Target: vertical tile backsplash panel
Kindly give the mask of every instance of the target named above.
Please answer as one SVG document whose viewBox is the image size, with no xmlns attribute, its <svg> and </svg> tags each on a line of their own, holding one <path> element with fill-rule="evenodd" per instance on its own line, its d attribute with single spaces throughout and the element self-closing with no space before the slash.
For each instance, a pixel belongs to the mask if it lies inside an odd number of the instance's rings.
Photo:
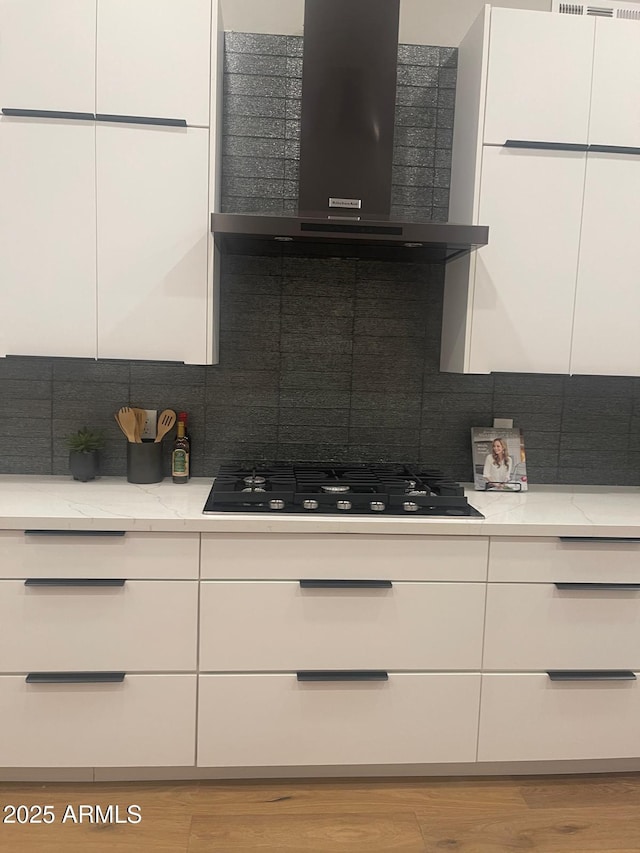
<svg viewBox="0 0 640 853">
<path fill-rule="evenodd" d="M 303 37 L 238 33 L 225 33 L 223 149 L 221 209 L 226 212 L 295 213 L 297 209 L 302 80 Z M 399 45 L 391 215 L 408 219 L 446 221 L 448 211 L 457 50 L 430 46 Z"/>
<path fill-rule="evenodd" d="M 188 410 L 193 438 L 192 470 L 195 476 L 212 476 L 223 458 L 423 461 L 440 465 L 459 480 L 471 480 L 470 426 L 491 425 L 493 417 L 511 417 L 524 429 L 531 482 L 636 485 L 640 483 L 640 378 L 497 374 L 486 376 L 442 374 L 438 371 L 444 275 L 442 267 L 368 261 L 227 256 L 221 265 L 221 364 L 208 367 L 168 363 L 10 357 L 0 360 L 0 436 L 4 450 L 0 463 L 1 473 L 68 474 L 65 436 L 86 424 L 106 430 L 107 446 L 102 457 L 102 474 L 125 474 L 125 444 L 112 415 L 123 404 Z M 222 210 L 241 212 L 295 212 L 297 207 L 302 47 L 300 37 L 226 34 Z M 457 50 L 452 48 L 400 45 L 393 176 L 393 216 L 420 219 L 447 220 Z"/>
</svg>

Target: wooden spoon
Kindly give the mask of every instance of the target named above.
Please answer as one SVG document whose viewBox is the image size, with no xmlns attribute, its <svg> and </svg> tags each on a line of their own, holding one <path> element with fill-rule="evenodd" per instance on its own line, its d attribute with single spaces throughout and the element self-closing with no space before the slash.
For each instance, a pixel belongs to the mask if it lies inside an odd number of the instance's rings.
<svg viewBox="0 0 640 853">
<path fill-rule="evenodd" d="M 176 419 L 176 415 L 175 411 L 166 409 L 162 412 L 158 418 L 157 427 L 157 434 L 154 442 L 157 443 L 161 441 L 169 430 L 174 426 Z"/>
<path fill-rule="evenodd" d="M 118 421 L 129 442 L 136 443 L 136 415 L 130 407 L 122 407 L 117 414 Z"/>
</svg>

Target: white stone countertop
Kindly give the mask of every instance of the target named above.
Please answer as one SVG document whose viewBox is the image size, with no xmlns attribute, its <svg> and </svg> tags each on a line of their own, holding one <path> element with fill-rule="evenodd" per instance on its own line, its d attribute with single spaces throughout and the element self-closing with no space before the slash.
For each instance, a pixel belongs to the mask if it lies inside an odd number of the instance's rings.
<svg viewBox="0 0 640 853">
<path fill-rule="evenodd" d="M 389 516 L 316 516 L 311 515 L 219 513 L 205 516 L 202 509 L 213 482 L 212 478 L 195 478 L 185 485 L 177 485 L 168 480 L 152 485 L 133 485 L 118 477 L 102 477 L 86 483 L 75 482 L 68 476 L 0 475 L 0 530 L 63 529 L 195 532 L 427 534 L 449 535 L 582 536 L 640 537 L 640 487 L 556 486 L 532 486 L 527 493 L 481 492 L 466 488 L 469 503 L 485 515 L 485 519 L 469 518 L 424 518 Z"/>
</svg>

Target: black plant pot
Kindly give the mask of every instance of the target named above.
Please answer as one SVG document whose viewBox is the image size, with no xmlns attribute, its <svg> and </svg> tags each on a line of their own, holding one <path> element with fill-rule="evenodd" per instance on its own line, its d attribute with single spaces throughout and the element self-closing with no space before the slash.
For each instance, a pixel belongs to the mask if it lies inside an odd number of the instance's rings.
<svg viewBox="0 0 640 853">
<path fill-rule="evenodd" d="M 69 456 L 69 468 L 73 476 L 73 479 L 84 482 L 95 479 L 98 472 L 98 455 L 97 451 L 85 452 L 70 451 Z"/>
</svg>

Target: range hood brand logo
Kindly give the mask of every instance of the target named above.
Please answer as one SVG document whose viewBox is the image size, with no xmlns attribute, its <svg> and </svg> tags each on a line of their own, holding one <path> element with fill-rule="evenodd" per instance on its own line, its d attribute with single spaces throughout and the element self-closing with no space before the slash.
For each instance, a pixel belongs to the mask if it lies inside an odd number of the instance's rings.
<svg viewBox="0 0 640 853">
<path fill-rule="evenodd" d="M 329 197 L 329 208 L 338 208 L 361 209 L 362 205 L 362 199 L 357 199 L 339 198 Z"/>
</svg>

